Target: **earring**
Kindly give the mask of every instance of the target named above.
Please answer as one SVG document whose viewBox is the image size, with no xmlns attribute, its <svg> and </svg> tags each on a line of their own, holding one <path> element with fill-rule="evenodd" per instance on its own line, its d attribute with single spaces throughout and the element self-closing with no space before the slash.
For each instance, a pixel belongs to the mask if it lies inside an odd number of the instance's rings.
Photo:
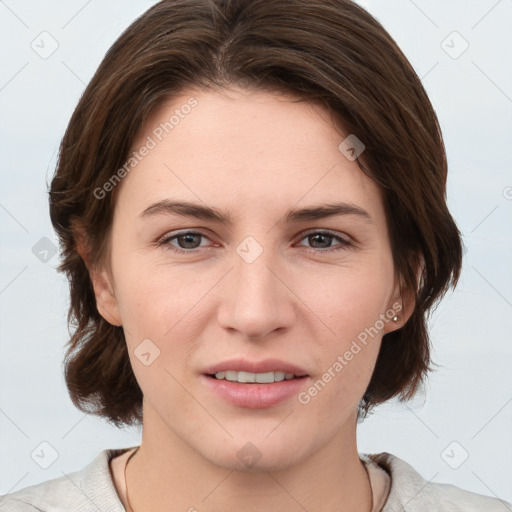
<svg viewBox="0 0 512 512">
<path fill-rule="evenodd" d="M 396 315 L 391 319 L 395 322 L 398 322 L 398 316 Z"/>
</svg>

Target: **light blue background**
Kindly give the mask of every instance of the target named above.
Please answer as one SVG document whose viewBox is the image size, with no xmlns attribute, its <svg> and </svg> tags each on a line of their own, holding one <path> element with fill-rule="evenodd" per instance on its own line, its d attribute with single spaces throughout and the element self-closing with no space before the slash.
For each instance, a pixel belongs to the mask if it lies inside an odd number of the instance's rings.
<svg viewBox="0 0 512 512">
<path fill-rule="evenodd" d="M 421 78 L 439 117 L 449 158 L 448 196 L 450 208 L 464 236 L 466 251 L 463 274 L 457 291 L 446 298 L 431 319 L 434 360 L 442 366 L 431 378 L 427 391 L 408 405 L 386 404 L 358 428 L 359 452 L 390 452 L 406 460 L 430 481 L 449 483 L 480 493 L 512 501 L 512 371 L 512 273 L 511 269 L 512 181 L 512 1 L 369 0 L 359 2 L 380 20 L 406 54 Z M 48 216 L 46 185 L 51 179 L 59 143 L 78 99 L 110 45 L 133 20 L 155 2 L 111 0 L 107 2 L 77 0 L 40 2 L 8 0 L 0 2 L 1 56 L 0 95 L 1 164 L 0 199 L 1 245 L 0 296 L 0 495 L 82 468 L 102 449 L 132 446 L 140 442 L 138 430 L 119 431 L 98 419 L 84 415 L 72 406 L 64 384 L 61 362 L 68 337 L 66 322 L 68 294 L 67 280 L 56 272 L 57 255 L 44 264 L 31 252 L 43 236 L 57 243 Z M 30 456 L 43 440 L 51 444 L 59 455 L 47 470 L 40 468 Z M 54 54 L 43 60 L 30 45 L 45 30 L 46 49 L 51 48 L 51 37 L 59 44 Z M 445 460 L 459 462 L 466 451 L 470 457 L 455 470 Z M 470 47 L 456 59 L 464 42 L 451 32 L 457 31 Z"/>
</svg>

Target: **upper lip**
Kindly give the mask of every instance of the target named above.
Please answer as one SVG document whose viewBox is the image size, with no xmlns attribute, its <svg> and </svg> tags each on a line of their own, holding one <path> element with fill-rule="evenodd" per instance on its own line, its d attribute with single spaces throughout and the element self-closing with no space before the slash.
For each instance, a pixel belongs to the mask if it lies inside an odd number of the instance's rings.
<svg viewBox="0 0 512 512">
<path fill-rule="evenodd" d="M 242 371 L 254 373 L 264 373 L 274 371 L 280 371 L 298 376 L 306 376 L 308 374 L 303 368 L 285 361 L 277 359 L 267 359 L 259 361 L 252 361 L 241 358 L 227 360 L 214 364 L 206 368 L 204 372 L 206 374 L 211 375 L 221 371 Z"/>
</svg>

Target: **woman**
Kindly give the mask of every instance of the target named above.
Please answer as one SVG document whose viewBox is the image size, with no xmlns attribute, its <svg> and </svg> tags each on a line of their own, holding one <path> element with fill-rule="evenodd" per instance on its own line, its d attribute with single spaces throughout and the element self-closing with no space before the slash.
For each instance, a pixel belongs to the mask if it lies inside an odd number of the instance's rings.
<svg viewBox="0 0 512 512">
<path fill-rule="evenodd" d="M 50 188 L 50 215 L 62 245 L 62 269 L 71 281 L 70 317 L 75 325 L 66 362 L 66 381 L 75 405 L 119 425 L 142 423 L 141 446 L 101 452 L 83 471 L 22 490 L 0 499 L 0 510 L 222 511 L 227 510 L 466 511 L 511 509 L 507 503 L 448 485 L 428 482 L 404 461 L 388 453 L 358 454 L 355 427 L 378 405 L 396 396 L 403 400 L 413 397 L 431 368 L 426 315 L 460 275 L 461 237 L 445 203 L 446 157 L 437 118 L 418 77 L 389 35 L 373 17 L 349 0 L 267 2 L 263 0 L 163 0 L 134 22 L 110 49 L 77 106 L 61 144 L 59 163 Z"/>
</svg>

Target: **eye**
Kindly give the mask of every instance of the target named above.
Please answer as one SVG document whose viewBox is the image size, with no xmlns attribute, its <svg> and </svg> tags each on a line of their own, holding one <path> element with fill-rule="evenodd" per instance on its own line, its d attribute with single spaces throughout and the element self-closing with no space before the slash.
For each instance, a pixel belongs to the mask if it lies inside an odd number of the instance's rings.
<svg viewBox="0 0 512 512">
<path fill-rule="evenodd" d="M 187 231 L 165 237 L 158 241 L 158 246 L 164 246 L 169 249 L 179 253 L 190 253 L 201 247 L 201 238 L 208 238 L 207 236 L 199 232 Z M 171 243 L 177 241 L 178 246 Z"/>
<path fill-rule="evenodd" d="M 345 238 L 336 233 L 323 230 L 325 231 L 312 231 L 305 234 L 301 240 L 307 239 L 309 243 L 313 243 L 313 250 L 321 252 L 331 252 L 353 246 L 353 243 L 347 238 Z M 336 240 L 339 242 L 338 246 L 332 247 L 332 240 Z"/>
<path fill-rule="evenodd" d="M 201 244 L 202 239 L 210 240 L 207 236 L 200 232 L 190 231 L 183 232 L 165 236 L 157 242 L 157 246 L 163 246 L 168 249 L 178 253 L 189 254 L 194 252 L 198 249 L 205 246 Z M 314 246 L 310 248 L 314 252 L 331 252 L 348 248 L 354 245 L 351 240 L 333 232 L 322 230 L 324 231 L 317 231 L 319 230 L 306 233 L 301 240 L 306 240 Z M 333 241 L 338 241 L 338 245 L 333 247 L 332 244 Z"/>
</svg>

